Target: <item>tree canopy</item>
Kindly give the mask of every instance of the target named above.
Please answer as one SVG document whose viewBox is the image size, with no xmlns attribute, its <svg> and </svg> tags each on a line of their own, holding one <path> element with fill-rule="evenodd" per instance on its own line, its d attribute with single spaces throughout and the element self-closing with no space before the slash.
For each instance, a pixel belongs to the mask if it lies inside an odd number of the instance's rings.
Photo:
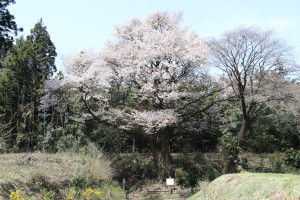
<svg viewBox="0 0 300 200">
<path fill-rule="evenodd" d="M 103 124 L 115 126 L 128 132 L 134 132 L 138 130 L 144 134 L 150 141 L 154 157 L 160 167 L 164 167 L 169 161 L 169 141 L 175 126 L 179 123 L 210 107 L 214 104 L 206 98 L 216 92 L 211 88 L 203 91 L 199 87 L 207 77 L 203 69 L 209 52 L 208 48 L 196 33 L 188 33 L 186 29 L 180 28 L 181 14 L 170 15 L 166 12 L 156 12 L 144 20 L 134 19 L 127 23 L 116 27 L 115 40 L 108 42 L 105 49 L 98 54 L 94 53 L 90 50 L 84 51 L 79 54 L 66 59 L 65 64 L 67 75 L 63 80 L 59 77 L 48 82 L 49 92 L 63 87 L 76 89 L 86 108 L 85 120 L 92 118 Z M 196 112 L 188 107 L 200 106 Z"/>
<path fill-rule="evenodd" d="M 213 40 L 209 42 L 212 52 L 212 60 L 213 64 L 225 73 L 221 81 L 224 85 L 225 93 L 231 100 L 237 101 L 242 113 L 243 122 L 238 135 L 238 148 L 239 148 L 246 133 L 251 129 L 251 125 L 258 117 L 262 113 L 267 109 L 285 106 L 288 102 L 293 100 L 294 92 L 291 88 L 289 81 L 286 76 L 292 69 L 294 65 L 290 50 L 283 41 L 274 37 L 272 31 L 262 31 L 257 28 L 251 27 L 247 28 L 241 28 L 224 34 L 222 38 L 218 40 Z"/>
<path fill-rule="evenodd" d="M 6 53 L 13 44 L 14 38 L 13 36 L 16 36 L 18 31 L 22 31 L 23 30 L 22 28 L 18 28 L 16 22 L 14 21 L 15 17 L 7 10 L 7 6 L 10 4 L 14 4 L 15 2 L 15 0 L 1 0 L 0 3 L 0 58 L 2 58 L 4 57 Z"/>
<path fill-rule="evenodd" d="M 240 28 L 227 32 L 219 38 L 205 41 L 196 33 L 181 25 L 182 13 L 170 13 L 166 11 L 155 12 L 144 19 L 134 18 L 123 24 L 116 26 L 112 39 L 108 41 L 102 50 L 98 52 L 91 48 L 63 58 L 64 70 L 56 73 L 55 59 L 57 55 L 55 46 L 42 20 L 38 20 L 28 36 L 17 38 L 13 44 L 13 36 L 20 30 L 16 25 L 13 17 L 6 8 L 14 0 L 0 1 L 0 43 L 0 137 L 0 152 L 41 151 L 56 152 L 71 149 L 75 151 L 92 142 L 104 151 L 116 153 L 137 151 L 152 153 L 154 163 L 151 167 L 152 172 L 162 178 L 175 174 L 167 168 L 178 161 L 171 158 L 171 152 L 183 153 L 217 151 L 223 153 L 225 172 L 237 172 L 240 151 L 265 152 L 284 151 L 295 157 L 300 146 L 299 127 L 299 80 L 288 76 L 295 64 L 289 47 L 271 32 L 252 27 Z M 211 167 L 200 168 L 198 161 L 203 163 L 204 159 L 195 155 L 196 162 L 189 160 L 178 165 L 183 179 L 189 178 L 195 186 L 202 171 Z M 215 66 L 224 74 L 214 79 L 214 71 L 208 71 Z M 185 169 L 193 172 L 187 176 Z M 294 160 L 293 165 L 297 166 L 298 161 Z M 153 169 L 159 169 L 157 174 Z"/>
</svg>

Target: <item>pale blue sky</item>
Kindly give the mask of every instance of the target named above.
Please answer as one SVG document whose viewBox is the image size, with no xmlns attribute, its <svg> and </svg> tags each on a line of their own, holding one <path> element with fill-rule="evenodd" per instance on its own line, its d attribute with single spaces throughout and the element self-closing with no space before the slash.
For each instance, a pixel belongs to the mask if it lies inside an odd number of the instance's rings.
<svg viewBox="0 0 300 200">
<path fill-rule="evenodd" d="M 266 29 L 273 29 L 278 36 L 286 41 L 290 46 L 294 47 L 296 61 L 300 64 L 300 0 L 83 0 L 16 0 L 16 4 L 9 6 L 10 12 L 15 16 L 17 25 L 24 28 L 23 36 L 27 36 L 38 20 L 42 17 L 53 42 L 57 47 L 58 58 L 65 56 L 76 53 L 83 49 L 94 47 L 99 51 L 104 45 L 106 40 L 111 38 L 114 31 L 114 26 L 129 21 L 132 17 L 144 18 L 153 12 L 158 10 L 179 11 L 184 11 L 182 26 L 190 26 L 189 30 L 198 32 L 203 38 L 218 36 L 225 32 L 240 26 L 257 26 Z M 58 59 L 57 64 L 60 69 L 61 63 Z"/>
</svg>

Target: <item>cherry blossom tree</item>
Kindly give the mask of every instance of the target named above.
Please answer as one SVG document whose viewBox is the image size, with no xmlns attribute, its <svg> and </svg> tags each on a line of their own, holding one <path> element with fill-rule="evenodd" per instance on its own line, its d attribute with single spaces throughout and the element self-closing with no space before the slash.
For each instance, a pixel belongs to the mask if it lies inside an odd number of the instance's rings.
<svg viewBox="0 0 300 200">
<path fill-rule="evenodd" d="M 135 18 L 124 24 L 116 27 L 113 40 L 107 42 L 105 48 L 98 54 L 89 49 L 78 54 L 65 59 L 66 75 L 64 79 L 51 82 L 55 85 L 48 84 L 50 88 L 60 88 L 67 87 L 77 91 L 85 106 L 86 112 L 79 120 L 93 119 L 100 123 L 117 127 L 129 133 L 135 133 L 142 134 L 149 142 L 154 159 L 161 172 L 164 172 L 167 166 L 171 161 L 169 143 L 175 127 L 201 112 L 206 111 L 215 104 L 217 88 L 207 86 L 204 79 L 209 77 L 203 69 L 209 52 L 209 48 L 196 33 L 180 27 L 181 14 L 170 14 L 166 12 L 156 12 L 143 20 Z"/>
</svg>

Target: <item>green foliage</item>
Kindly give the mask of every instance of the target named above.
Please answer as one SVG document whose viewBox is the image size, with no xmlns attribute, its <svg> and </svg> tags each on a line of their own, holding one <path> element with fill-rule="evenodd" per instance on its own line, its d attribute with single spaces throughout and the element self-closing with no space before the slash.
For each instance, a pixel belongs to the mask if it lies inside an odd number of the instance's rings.
<svg viewBox="0 0 300 200">
<path fill-rule="evenodd" d="M 127 186 L 131 186 L 135 184 L 139 181 L 146 179 L 151 179 L 156 178 L 158 174 L 158 170 L 153 161 L 148 161 L 146 162 L 141 158 L 137 156 L 118 156 L 113 162 L 114 174 L 114 178 L 120 182 L 121 184 L 124 177 L 126 180 L 126 184 Z"/>
<path fill-rule="evenodd" d="M 297 133 L 297 126 L 298 120 L 296 116 L 290 112 L 286 110 L 265 108 L 263 113 L 262 111 L 256 120 L 252 121 L 248 131 L 245 135 L 244 140 L 241 147 L 245 150 L 254 152 L 258 153 L 269 152 L 282 151 L 286 149 L 293 148 L 299 148 L 299 140 L 296 135 Z M 220 113 L 222 124 L 220 128 L 222 132 L 222 136 L 219 141 L 219 143 L 225 155 L 231 155 L 235 152 L 235 148 L 237 144 L 237 135 L 241 126 L 242 120 L 242 114 L 239 108 L 229 103 L 223 103 L 220 108 Z"/>
<path fill-rule="evenodd" d="M 184 124 L 176 130 L 174 134 L 171 139 L 171 147 L 172 151 L 176 152 L 185 153 L 191 153 L 197 151 L 207 152 L 212 150 L 216 148 L 217 143 L 220 136 L 220 132 L 218 129 L 219 124 L 215 121 L 214 120 L 210 121 L 207 119 L 200 117 L 196 120 L 191 123 L 193 124 Z M 205 128 L 201 128 L 197 129 L 197 124 L 206 123 L 207 121 L 207 127 Z M 191 131 L 187 126 L 191 126 L 194 127 Z"/>
<path fill-rule="evenodd" d="M 287 158 L 286 159 L 286 163 L 289 165 L 294 167 L 298 169 L 300 168 L 300 149 L 294 149 L 293 148 L 286 150 L 286 152 L 285 153 Z"/>
<path fill-rule="evenodd" d="M 296 137 L 297 132 L 297 128 L 298 121 L 297 117 L 290 112 L 282 110 L 276 110 L 267 112 L 262 116 L 256 122 L 252 124 L 251 136 L 246 136 L 245 141 L 244 148 L 248 150 L 248 151 L 252 151 L 257 153 L 268 152 L 283 151 L 286 149 L 295 148 L 299 148 L 299 140 L 297 136 Z"/>
<path fill-rule="evenodd" d="M 17 135 L 16 141 L 16 145 L 15 147 L 18 151 L 22 152 L 31 151 L 37 150 L 38 146 L 38 144 L 37 146 L 39 140 L 38 135 L 33 131 L 32 131 L 25 133 L 21 133 Z"/>
<path fill-rule="evenodd" d="M 56 144 L 56 147 L 59 153 L 60 152 L 72 151 L 74 146 L 75 146 L 76 142 L 76 141 L 73 135 L 69 134 L 68 135 L 60 137 Z"/>
<path fill-rule="evenodd" d="M 2 136 L 6 135 L 6 132 L 10 131 L 10 129 L 13 125 L 11 120 L 10 122 L 11 113 L 13 112 L 13 108 L 14 100 L 15 99 L 17 94 L 16 95 L 15 91 L 17 88 L 17 80 L 16 80 L 14 72 L 10 69 L 6 68 L 0 68 L 0 126 L 1 130 L 0 132 L 0 136 Z"/>
<path fill-rule="evenodd" d="M 286 162 L 286 156 L 284 153 L 274 152 L 276 153 L 268 154 L 258 154 L 248 153 L 242 154 L 241 158 L 241 162 L 242 170 L 250 172 L 259 173 L 295 173 L 295 168 L 290 167 Z"/>
<path fill-rule="evenodd" d="M 211 164 L 200 154 L 196 154 L 196 155 L 191 158 L 191 157 L 187 155 L 183 155 L 179 158 L 177 162 L 178 168 L 175 169 L 175 179 L 178 185 L 182 186 L 183 187 L 195 187 L 199 181 L 203 180 L 207 180 L 211 181 L 217 177 L 219 173 L 216 168 Z"/>
<path fill-rule="evenodd" d="M 30 35 L 25 38 L 22 37 L 17 39 L 16 44 L 11 47 L 8 54 L 1 60 L 0 75 L 0 124 L 4 124 L 6 126 L 5 130 L 10 132 L 9 144 L 10 148 L 15 147 L 16 150 L 25 151 L 35 150 L 41 148 L 41 141 L 42 129 L 39 108 L 40 100 L 44 93 L 44 82 L 51 77 L 56 70 L 55 63 L 56 52 L 54 44 L 51 42 L 50 37 L 46 29 L 41 20 L 40 20 L 31 31 Z M 1 3 L 0 7 L 4 8 L 10 3 L 15 3 L 11 0 L 3 4 Z M 10 30 L 14 29 L 17 31 L 16 25 L 10 24 Z M 13 15 L 11 19 L 9 16 L 6 20 L 13 20 Z M 0 40 L 3 39 L 0 30 Z M 0 21 L 4 19 L 1 14 Z M 1 49 L 0 55 L 3 50 L 5 49 Z M 9 15 L 9 12 L 5 13 Z"/>
<path fill-rule="evenodd" d="M 221 138 L 220 137 L 220 142 L 222 149 L 223 154 L 226 156 L 230 156 L 235 154 L 237 145 L 237 138 L 236 134 L 228 132 L 225 132 Z"/>
<path fill-rule="evenodd" d="M 222 153 L 224 157 L 224 167 L 223 172 L 228 173 L 235 172 L 239 169 L 237 169 L 238 157 L 239 150 L 237 149 L 238 141 L 238 134 L 239 130 L 242 125 L 242 113 L 238 106 L 232 103 L 226 102 L 221 104 L 220 110 L 221 124 L 220 128 L 222 133 L 222 135 L 219 139 L 219 143 L 221 150 Z"/>
<path fill-rule="evenodd" d="M 1 0 L 0 3 L 0 13 L 1 11 L 0 20 L 0 58 L 3 58 L 7 52 L 13 44 L 14 39 L 13 36 L 16 36 L 18 31 L 22 31 L 23 30 L 22 28 L 18 28 L 16 22 L 14 21 L 15 17 L 7 10 L 7 6 L 8 6 L 15 3 L 15 0 Z"/>
<path fill-rule="evenodd" d="M 73 152 L 77 152 L 88 143 L 87 135 L 82 131 L 82 126 L 72 125 L 68 124 L 65 128 L 61 127 L 55 128 L 50 124 L 47 125 L 45 138 L 44 136 L 43 138 L 42 145 L 44 150 L 45 150 L 52 153 L 57 152 L 64 152 L 68 151 Z"/>
<path fill-rule="evenodd" d="M 55 62 L 55 58 L 57 54 L 55 46 L 52 41 L 51 42 L 50 36 L 46 29 L 48 28 L 43 24 L 42 19 L 40 19 L 35 25 L 33 29 L 30 31 L 30 35 L 27 37 L 27 41 L 30 45 L 34 53 L 33 55 L 32 53 L 32 67 L 34 71 L 33 72 L 34 76 L 39 80 L 45 81 L 45 80 L 50 78 L 56 70 Z"/>
<path fill-rule="evenodd" d="M 273 159 L 271 163 L 272 164 L 272 168 L 275 170 L 272 172 L 277 173 L 282 173 L 284 172 L 283 165 L 283 161 L 280 159 L 276 158 L 274 159 Z"/>
<path fill-rule="evenodd" d="M 120 137 L 120 131 L 112 127 L 108 127 L 102 126 L 101 125 L 97 127 L 90 133 L 90 140 L 95 142 L 94 143 L 106 152 L 120 152 L 121 150 L 122 145 L 126 142 L 124 139 L 125 138 Z"/>
<path fill-rule="evenodd" d="M 41 191 L 40 198 L 42 200 L 54 200 L 55 198 L 55 193 L 56 192 L 52 191 L 47 192 L 46 190 L 42 190 L 44 191 Z"/>
<path fill-rule="evenodd" d="M 0 136 L 0 153 L 4 153 L 7 152 L 8 148 L 7 139 L 6 141 L 5 137 Z"/>
<path fill-rule="evenodd" d="M 104 200 L 108 199 L 117 200 L 121 200 L 125 199 L 125 191 L 120 188 L 121 187 L 112 186 L 108 184 L 103 184 L 99 189 L 101 192 L 100 198 L 98 199 Z"/>
<path fill-rule="evenodd" d="M 0 183 L 1 189 L 3 192 L 3 193 L 8 194 L 10 193 L 8 192 L 15 190 L 16 188 L 12 182 L 8 181 L 6 182 Z"/>
<path fill-rule="evenodd" d="M 75 186 L 75 189 L 82 189 L 87 183 L 87 177 L 85 173 L 76 173 L 73 178 L 72 180 L 72 184 L 74 188 Z"/>
<path fill-rule="evenodd" d="M 57 148 L 58 147 L 56 146 L 61 144 L 56 140 L 62 135 L 62 131 L 61 128 L 55 129 L 49 124 L 46 129 L 46 134 L 44 138 L 43 139 L 43 144 L 44 150 L 46 150 L 48 152 L 56 152 Z M 65 145 L 68 146 L 68 144 Z"/>
</svg>

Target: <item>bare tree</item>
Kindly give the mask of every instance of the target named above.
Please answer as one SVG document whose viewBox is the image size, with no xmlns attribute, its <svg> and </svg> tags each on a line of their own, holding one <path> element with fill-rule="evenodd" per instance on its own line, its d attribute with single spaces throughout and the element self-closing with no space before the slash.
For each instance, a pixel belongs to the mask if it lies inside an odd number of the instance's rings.
<svg viewBox="0 0 300 200">
<path fill-rule="evenodd" d="M 212 52 L 212 63 L 224 72 L 224 74 L 221 80 L 225 88 L 226 94 L 239 103 L 243 117 L 243 122 L 238 134 L 237 155 L 245 135 L 249 130 L 252 124 L 257 118 L 262 111 L 268 107 L 278 106 L 291 99 L 293 95 L 288 88 L 288 80 L 286 76 L 290 71 L 294 65 L 290 48 L 282 41 L 273 37 L 273 31 L 263 31 L 257 28 L 252 27 L 248 28 L 242 28 L 229 32 L 225 33 L 221 39 L 208 42 Z"/>
</svg>

